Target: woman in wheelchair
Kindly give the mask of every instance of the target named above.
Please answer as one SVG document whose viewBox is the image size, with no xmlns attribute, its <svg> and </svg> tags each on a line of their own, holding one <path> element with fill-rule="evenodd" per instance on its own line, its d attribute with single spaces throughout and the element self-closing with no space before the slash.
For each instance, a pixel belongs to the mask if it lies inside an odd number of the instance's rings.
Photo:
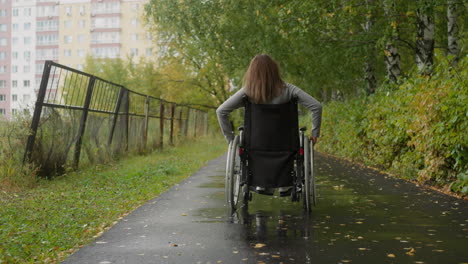
<svg viewBox="0 0 468 264">
<path fill-rule="evenodd" d="M 261 194 L 273 194 L 274 189 L 278 188 L 281 196 L 291 195 L 292 201 L 298 201 L 302 195 L 304 203 L 304 208 L 310 211 L 311 203 L 315 203 L 315 187 L 313 177 L 313 146 L 317 141 L 320 131 L 322 106 L 317 100 L 299 88 L 282 80 L 277 63 L 269 55 L 261 54 L 253 58 L 244 76 L 244 86 L 221 105 L 216 111 L 222 131 L 226 139 L 230 144 L 228 154 L 226 182 L 226 194 L 228 206 L 232 213 L 238 206 L 238 202 L 242 200 L 242 205 L 246 207 L 251 198 L 251 190 Z M 305 128 L 298 129 L 298 119 L 297 106 L 298 102 L 312 112 L 312 131 L 310 139 L 304 135 Z M 236 137 L 229 117 L 232 111 L 241 107 L 245 107 L 244 118 L 244 126 L 240 128 L 240 134 Z"/>
</svg>

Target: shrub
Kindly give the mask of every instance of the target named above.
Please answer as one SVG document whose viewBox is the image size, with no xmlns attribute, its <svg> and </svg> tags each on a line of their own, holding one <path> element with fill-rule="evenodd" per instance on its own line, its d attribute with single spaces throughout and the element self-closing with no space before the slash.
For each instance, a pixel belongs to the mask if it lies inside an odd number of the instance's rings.
<svg viewBox="0 0 468 264">
<path fill-rule="evenodd" d="M 27 117 L 19 117 L 18 120 L 10 122 L 4 121 L 0 121 L 0 189 L 7 191 L 14 191 L 35 186 L 36 182 L 36 175 L 37 169 L 34 165 L 28 164 L 23 165 L 22 163 L 29 126 L 29 122 L 25 121 Z"/>
<path fill-rule="evenodd" d="M 341 102 L 331 102 L 325 105 L 323 113 L 322 137 L 318 146 L 320 150 L 395 172 L 406 178 L 415 179 L 419 181 L 440 185 L 451 183 L 451 190 L 466 193 L 468 164 L 468 93 L 466 81 L 468 77 L 468 71 L 466 67 L 466 59 L 461 60 L 457 69 L 452 68 L 444 58 L 434 70 L 433 76 L 429 77 L 413 74 L 411 78 L 406 79 L 399 87 L 393 88 L 386 85 L 381 86 L 376 94 L 366 97 L 360 97 Z"/>
</svg>

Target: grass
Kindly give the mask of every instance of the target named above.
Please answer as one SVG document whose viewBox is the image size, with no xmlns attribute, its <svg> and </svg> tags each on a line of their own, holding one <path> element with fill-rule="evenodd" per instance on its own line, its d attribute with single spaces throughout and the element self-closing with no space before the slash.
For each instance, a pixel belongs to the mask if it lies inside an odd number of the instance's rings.
<svg viewBox="0 0 468 264">
<path fill-rule="evenodd" d="M 222 154 L 226 149 L 226 144 L 222 138 L 204 138 L 189 144 L 182 144 L 177 147 L 171 148 L 144 156 L 140 156 L 124 159 L 117 163 L 93 167 L 70 173 L 50 181 L 44 180 L 39 182 L 37 188 L 17 193 L 0 192 L 0 263 L 57 263 L 82 246 L 90 242 L 124 216 L 147 201 L 153 198 L 196 171 L 210 160 Z"/>
</svg>

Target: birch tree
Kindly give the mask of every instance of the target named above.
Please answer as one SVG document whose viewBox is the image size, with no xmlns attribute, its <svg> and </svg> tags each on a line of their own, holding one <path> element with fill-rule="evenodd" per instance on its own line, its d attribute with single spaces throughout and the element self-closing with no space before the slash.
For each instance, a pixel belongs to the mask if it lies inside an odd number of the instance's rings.
<svg viewBox="0 0 468 264">
<path fill-rule="evenodd" d="M 377 80 L 375 74 L 375 48 L 373 44 L 368 45 L 368 52 L 366 56 L 365 69 L 365 78 L 367 85 L 367 89 L 366 91 L 368 95 L 374 93 L 377 85 Z M 365 33 L 369 34 L 373 31 L 373 27 L 375 22 L 375 15 L 373 11 L 375 3 L 375 0 L 366 0 L 366 3 L 368 11 L 366 15 L 366 21 L 364 27 Z"/>
<path fill-rule="evenodd" d="M 430 75 L 432 71 L 434 56 L 435 31 L 434 12 L 434 4 L 433 0 L 417 0 L 418 7 L 417 8 L 417 28 L 416 51 L 416 62 L 418 69 L 421 74 Z"/>
<path fill-rule="evenodd" d="M 385 45 L 384 52 L 384 63 L 385 61 L 387 79 L 392 83 L 396 83 L 401 73 L 400 60 L 400 56 L 398 48 L 395 42 L 396 39 L 398 39 L 398 22 L 396 17 L 395 6 L 395 0 L 384 0 L 384 12 L 385 16 L 389 18 L 390 26 L 390 32 Z"/>
<path fill-rule="evenodd" d="M 453 63 L 457 63 L 459 56 L 460 51 L 459 47 L 458 38 L 458 20 L 457 22 L 458 16 L 458 12 L 456 0 L 447 0 L 447 28 L 448 50 L 448 54 L 454 56 L 454 60 Z"/>
</svg>

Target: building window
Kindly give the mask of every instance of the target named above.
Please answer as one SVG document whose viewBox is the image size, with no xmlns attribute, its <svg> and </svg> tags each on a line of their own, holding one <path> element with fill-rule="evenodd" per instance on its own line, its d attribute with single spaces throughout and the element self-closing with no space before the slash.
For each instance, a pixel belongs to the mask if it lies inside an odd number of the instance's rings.
<svg viewBox="0 0 468 264">
<path fill-rule="evenodd" d="M 7 46 L 7 42 L 8 42 L 6 38 L 0 38 L 0 46 Z"/>
<path fill-rule="evenodd" d="M 7 30 L 7 25 L 5 24 L 0 24 L 0 31 L 2 32 L 6 32 Z"/>
<path fill-rule="evenodd" d="M 71 16 L 72 11 L 72 7 L 70 5 L 69 7 L 65 7 L 65 12 L 67 16 Z"/>
<path fill-rule="evenodd" d="M 85 50 L 82 49 L 78 49 L 77 51 L 77 55 L 80 57 L 85 57 Z"/>
<path fill-rule="evenodd" d="M 72 36 L 68 35 L 65 35 L 64 38 L 64 43 L 71 43 L 72 41 Z"/>
<path fill-rule="evenodd" d="M 17 73 L 18 71 L 18 66 L 16 65 L 12 65 L 12 73 Z"/>
<path fill-rule="evenodd" d="M 0 65 L 0 73 L 6 73 L 7 72 L 7 68 L 6 65 Z"/>
<path fill-rule="evenodd" d="M 38 35 L 37 38 L 37 44 L 40 45 L 56 45 L 58 42 L 58 34 L 50 34 L 46 35 Z"/>
<path fill-rule="evenodd" d="M 7 10 L 5 9 L 0 9 L 0 17 L 6 17 L 7 15 Z"/>
<path fill-rule="evenodd" d="M 18 16 L 19 14 L 18 8 L 13 8 L 12 11 L 12 15 L 14 16 Z"/>
<path fill-rule="evenodd" d="M 2 94 L 0 94 L 0 101 L 6 101 L 6 95 Z"/>
<path fill-rule="evenodd" d="M 131 23 L 133 26 L 138 26 L 139 23 L 137 18 L 132 18 Z"/>
<path fill-rule="evenodd" d="M 29 61 L 31 56 L 31 52 L 29 51 L 24 51 L 24 54 L 23 55 L 25 60 Z"/>
<path fill-rule="evenodd" d="M 64 56 L 66 57 L 70 57 L 72 55 L 72 51 L 69 49 L 65 50 L 64 51 Z"/>
<path fill-rule="evenodd" d="M 72 21 L 71 20 L 68 20 L 64 21 L 64 28 L 67 29 L 71 28 L 72 24 Z"/>
<path fill-rule="evenodd" d="M 12 45 L 17 45 L 18 43 L 18 37 L 13 37 L 12 40 Z"/>
<path fill-rule="evenodd" d="M 146 56 L 151 56 L 152 54 L 152 48 L 146 48 Z"/>
<path fill-rule="evenodd" d="M 40 63 L 41 64 L 36 64 L 36 74 L 42 74 L 44 69 L 44 64 Z"/>
<path fill-rule="evenodd" d="M 6 112 L 4 108 L 0 108 L 0 116 L 5 115 L 6 115 Z"/>
<path fill-rule="evenodd" d="M 85 15 L 85 6 L 80 6 L 79 11 L 79 12 L 81 16 Z"/>
<path fill-rule="evenodd" d="M 12 115 L 16 115 L 18 111 L 17 109 L 11 109 L 12 111 Z"/>
<path fill-rule="evenodd" d="M 23 28 L 24 26 L 24 30 L 30 30 L 31 28 L 31 24 L 29 21 L 28 23 L 24 23 Z"/>
<path fill-rule="evenodd" d="M 12 88 L 17 88 L 18 86 L 18 81 L 16 80 L 12 80 Z"/>
<path fill-rule="evenodd" d="M 6 80 L 0 80 L 0 89 L 5 88 L 6 88 Z"/>
<path fill-rule="evenodd" d="M 80 20 L 79 23 L 79 27 L 81 28 L 85 28 L 86 26 L 86 20 Z"/>
<path fill-rule="evenodd" d="M 12 26 L 12 31 L 18 31 L 19 29 L 19 24 L 17 23 L 13 23 Z"/>
<path fill-rule="evenodd" d="M 0 51 L 0 60 L 5 60 L 6 58 L 6 52 L 2 51 L 1 53 Z"/>
<path fill-rule="evenodd" d="M 137 34 L 133 34 L 132 33 L 131 38 L 133 41 L 138 41 L 139 37 L 139 35 Z"/>
<path fill-rule="evenodd" d="M 138 56 L 138 48 L 132 48 L 131 51 L 131 56 Z"/>
<path fill-rule="evenodd" d="M 12 59 L 13 60 L 17 60 L 18 58 L 18 52 L 13 52 L 11 53 Z"/>
<path fill-rule="evenodd" d="M 28 94 L 24 94 L 23 97 L 23 102 L 27 102 L 26 103 L 30 101 L 31 96 Z"/>
<path fill-rule="evenodd" d="M 77 39 L 78 43 L 84 43 L 86 40 L 86 36 L 81 34 L 82 35 L 78 35 Z"/>
<path fill-rule="evenodd" d="M 36 27 L 37 25 L 36 31 L 57 31 L 58 29 L 58 20 L 44 20 L 42 21 L 37 21 L 36 23 Z"/>
<path fill-rule="evenodd" d="M 30 80 L 24 80 L 23 82 L 23 86 L 26 87 L 30 87 Z"/>
<path fill-rule="evenodd" d="M 32 11 L 31 8 L 25 8 L 24 11 L 24 15 L 27 16 L 31 16 L 32 15 Z"/>
<path fill-rule="evenodd" d="M 24 44 L 26 45 L 31 44 L 31 37 L 24 37 Z"/>
<path fill-rule="evenodd" d="M 16 94 L 12 94 L 12 101 L 15 102 L 18 100 L 18 96 Z"/>
<path fill-rule="evenodd" d="M 29 73 L 30 71 L 30 66 L 29 65 L 25 65 L 24 67 L 23 65 L 23 72 L 25 73 Z"/>
</svg>

